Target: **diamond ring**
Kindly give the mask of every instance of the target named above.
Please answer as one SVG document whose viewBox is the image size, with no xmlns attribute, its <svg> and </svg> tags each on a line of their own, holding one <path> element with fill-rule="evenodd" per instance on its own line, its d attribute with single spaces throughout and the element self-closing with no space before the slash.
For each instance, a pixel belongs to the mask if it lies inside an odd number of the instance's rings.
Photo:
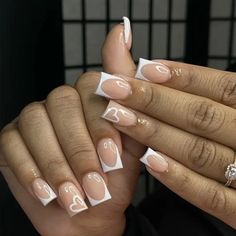
<svg viewBox="0 0 236 236">
<path fill-rule="evenodd" d="M 229 164 L 227 168 L 225 174 L 225 178 L 226 176 L 227 181 L 225 185 L 226 186 L 230 186 L 232 181 L 235 180 L 236 180 L 236 159 L 235 162 L 233 164 Z"/>
</svg>

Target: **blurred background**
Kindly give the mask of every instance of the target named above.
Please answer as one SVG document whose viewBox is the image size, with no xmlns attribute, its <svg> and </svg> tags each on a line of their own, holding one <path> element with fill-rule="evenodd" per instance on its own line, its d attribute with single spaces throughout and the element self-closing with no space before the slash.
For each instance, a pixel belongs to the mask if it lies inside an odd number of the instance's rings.
<svg viewBox="0 0 236 236">
<path fill-rule="evenodd" d="M 22 1 L 14 0 L 0 1 L 0 128 L 16 116 L 27 103 L 37 100 L 44 99 L 50 90 L 64 83 L 73 84 L 76 79 L 83 72 L 91 70 L 102 70 L 100 54 L 100 50 L 107 33 L 113 25 L 122 22 L 122 16 L 128 16 L 132 22 L 133 36 L 133 46 L 132 51 L 135 62 L 140 57 L 152 59 L 157 58 L 170 59 L 222 69 L 232 68 L 236 57 L 236 30 L 235 19 L 236 9 L 235 0 L 107 0 L 26 0 Z M 145 173 L 140 179 L 140 183 L 135 202 L 139 202 L 152 188 L 152 182 Z"/>
</svg>

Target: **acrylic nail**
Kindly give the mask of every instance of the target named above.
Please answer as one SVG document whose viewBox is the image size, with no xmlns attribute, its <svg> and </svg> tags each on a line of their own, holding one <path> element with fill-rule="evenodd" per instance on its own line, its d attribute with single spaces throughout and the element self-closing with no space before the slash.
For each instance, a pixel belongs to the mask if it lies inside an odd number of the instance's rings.
<svg viewBox="0 0 236 236">
<path fill-rule="evenodd" d="M 151 81 L 155 83 L 162 83 L 166 82 L 171 79 L 171 73 L 169 68 L 165 65 L 161 63 L 140 58 L 139 61 L 139 63 L 135 77 L 135 78 L 143 80 Z"/>
<path fill-rule="evenodd" d="M 100 174 L 96 172 L 90 172 L 83 177 L 83 188 L 90 203 L 93 206 L 100 204 L 112 198 L 109 192 L 105 183 L 105 182 Z"/>
<path fill-rule="evenodd" d="M 110 99 L 124 99 L 133 93 L 132 92 L 131 87 L 128 82 L 121 78 L 102 72 L 101 75 L 100 81 L 97 87 L 95 94 L 96 94 L 100 96 L 106 97 Z"/>
<path fill-rule="evenodd" d="M 107 172 L 123 168 L 123 167 L 121 159 L 117 145 L 116 145 L 112 139 L 108 138 L 103 138 L 105 139 L 100 140 L 97 147 L 98 156 L 99 156 L 102 167 L 104 172 Z"/>
<path fill-rule="evenodd" d="M 167 172 L 168 170 L 168 163 L 163 156 L 159 153 L 155 151 L 150 148 L 148 148 L 146 152 L 140 160 L 143 163 L 149 167 L 154 171 L 159 172 L 157 173 Z"/>
<path fill-rule="evenodd" d="M 137 124 L 137 117 L 134 112 L 131 111 L 125 107 L 113 101 L 110 101 L 105 111 L 101 117 L 107 120 L 117 124 L 121 126 L 133 126 Z"/>
<path fill-rule="evenodd" d="M 61 202 L 68 213 L 71 217 L 87 209 L 89 209 L 88 208 L 81 195 L 78 189 L 74 184 L 70 182 L 67 182 L 60 185 L 59 190 L 59 194 L 61 201 Z"/>
<path fill-rule="evenodd" d="M 55 199 L 57 197 L 55 193 L 52 189 L 43 179 L 39 178 L 38 178 L 34 180 L 32 184 L 32 188 L 35 195 L 41 202 L 44 206 L 45 206 Z"/>
<path fill-rule="evenodd" d="M 131 26 L 129 18 L 124 16 L 122 19 L 123 19 L 124 27 L 124 40 L 126 44 L 129 44 L 129 41 L 131 41 Z"/>
</svg>

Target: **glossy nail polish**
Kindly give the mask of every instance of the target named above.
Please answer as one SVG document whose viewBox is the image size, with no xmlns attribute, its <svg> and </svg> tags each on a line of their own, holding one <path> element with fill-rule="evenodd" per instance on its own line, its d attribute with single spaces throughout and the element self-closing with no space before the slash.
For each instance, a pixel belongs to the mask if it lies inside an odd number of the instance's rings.
<svg viewBox="0 0 236 236">
<path fill-rule="evenodd" d="M 128 82 L 127 82 L 123 79 L 116 76 L 114 76 L 103 72 L 102 71 L 100 80 L 95 93 L 96 94 L 100 96 L 106 97 L 110 99 L 124 99 L 128 97 L 132 92 L 131 87 Z"/>
<path fill-rule="evenodd" d="M 165 159 L 164 156 L 159 153 L 156 152 L 150 148 L 148 148 L 146 152 L 140 160 L 142 162 L 149 167 L 154 171 L 159 172 L 157 173 L 167 172 L 168 170 L 168 163 Z"/>
<path fill-rule="evenodd" d="M 123 18 L 124 26 L 124 40 L 126 44 L 129 44 L 131 41 L 131 26 L 129 18 L 124 16 Z"/>
<path fill-rule="evenodd" d="M 123 168 L 123 166 L 121 160 L 121 159 L 117 145 L 115 144 L 113 140 L 109 138 L 105 138 L 105 139 L 100 140 L 97 147 L 97 151 L 99 156 L 102 167 L 104 172 L 107 172 Z"/>
<path fill-rule="evenodd" d="M 112 198 L 109 192 L 105 183 L 105 182 L 100 174 L 96 172 L 89 172 L 91 173 L 87 173 L 83 178 L 83 188 L 90 203 L 93 206 L 100 204 Z"/>
<path fill-rule="evenodd" d="M 139 79 L 144 80 L 150 81 L 156 83 L 162 83 L 166 82 L 171 79 L 171 73 L 169 68 L 163 64 L 158 62 L 148 60 L 140 58 L 138 68 L 136 73 L 135 78 Z"/>
<path fill-rule="evenodd" d="M 45 206 L 55 199 L 57 197 L 55 193 L 52 189 L 43 179 L 39 178 L 36 178 L 32 184 L 32 188 L 34 193 L 37 197 L 42 203 Z"/>
<path fill-rule="evenodd" d="M 68 213 L 71 217 L 87 209 L 89 209 L 88 208 L 81 195 L 79 191 L 76 186 L 72 183 L 71 182 L 67 182 L 60 185 L 59 190 L 59 194 L 61 202 Z"/>
<path fill-rule="evenodd" d="M 133 126 L 137 124 L 137 117 L 134 112 L 133 112 L 125 107 L 113 101 L 110 101 L 105 111 L 101 117 L 107 120 L 117 124 L 121 126 Z"/>
</svg>

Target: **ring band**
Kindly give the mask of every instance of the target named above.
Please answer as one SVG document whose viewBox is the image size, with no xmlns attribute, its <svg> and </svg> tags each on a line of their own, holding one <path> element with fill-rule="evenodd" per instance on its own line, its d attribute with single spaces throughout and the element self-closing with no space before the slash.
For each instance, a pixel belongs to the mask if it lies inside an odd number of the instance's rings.
<svg viewBox="0 0 236 236">
<path fill-rule="evenodd" d="M 235 161 L 233 164 L 229 164 L 227 167 L 227 168 L 225 172 L 225 176 L 227 180 L 226 184 L 224 185 L 227 186 L 227 187 L 231 185 L 232 181 L 236 180 L 236 158 Z"/>
</svg>

